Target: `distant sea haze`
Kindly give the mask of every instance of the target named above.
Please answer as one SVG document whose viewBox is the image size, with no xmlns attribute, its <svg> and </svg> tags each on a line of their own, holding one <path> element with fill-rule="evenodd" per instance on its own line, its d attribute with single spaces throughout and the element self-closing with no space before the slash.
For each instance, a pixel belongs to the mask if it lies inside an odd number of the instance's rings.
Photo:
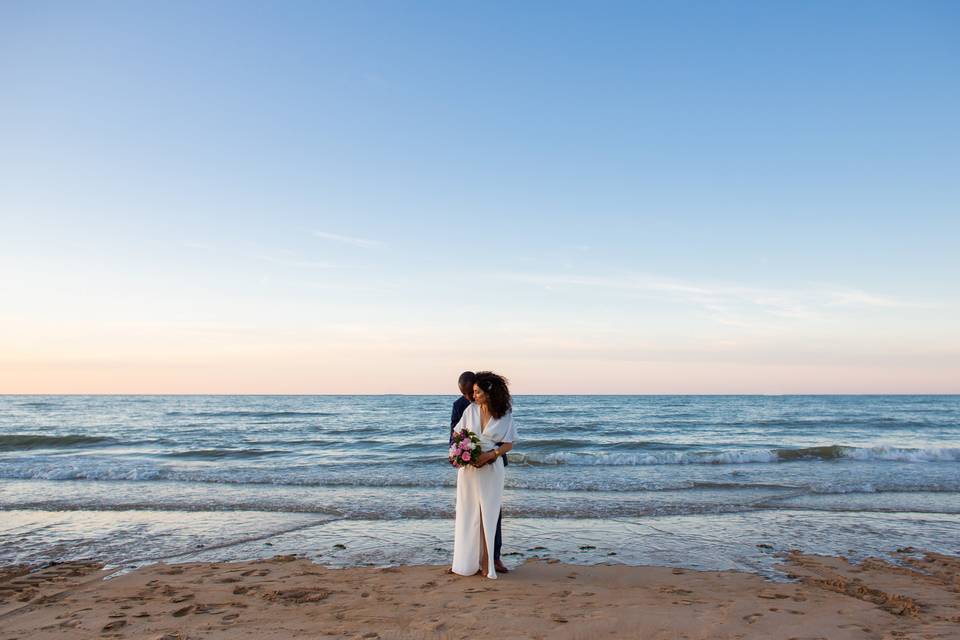
<svg viewBox="0 0 960 640">
<path fill-rule="evenodd" d="M 665 518 L 715 518 L 717 523 L 746 518 L 771 520 L 769 537 L 786 545 L 797 522 L 824 524 L 832 518 L 870 518 L 878 529 L 859 543 L 879 551 L 900 533 L 911 544 L 950 550 L 943 531 L 952 531 L 960 515 L 960 396 L 517 396 L 514 409 L 520 435 L 506 477 L 505 518 L 534 531 L 544 519 L 562 520 L 575 531 L 579 520 L 598 531 L 615 522 L 655 523 Z M 240 521 L 255 513 L 271 513 L 277 523 L 313 517 L 329 529 L 332 523 L 427 520 L 438 533 L 437 549 L 444 549 L 443 532 L 453 514 L 455 473 L 445 459 L 452 396 L 0 396 L 0 506 L 17 531 L 0 529 L 6 561 L 54 557 L 34 544 L 42 539 L 50 548 L 62 543 L 54 526 L 24 546 L 24 534 L 59 513 L 61 518 L 131 518 L 133 513 L 192 513 L 197 518 Z M 127 530 L 122 539 L 100 541 L 120 559 L 127 545 L 143 544 Z M 925 538 L 902 523 L 919 518 L 936 519 Z M 62 535 L 78 535 L 73 520 Z M 615 545 L 618 533 L 599 534 Z M 142 528 L 149 536 L 157 524 Z"/>
</svg>

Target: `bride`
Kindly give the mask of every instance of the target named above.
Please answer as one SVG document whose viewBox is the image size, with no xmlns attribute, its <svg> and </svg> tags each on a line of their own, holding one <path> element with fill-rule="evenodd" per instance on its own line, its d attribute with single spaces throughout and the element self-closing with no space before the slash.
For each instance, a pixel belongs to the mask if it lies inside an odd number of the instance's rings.
<svg viewBox="0 0 960 640">
<path fill-rule="evenodd" d="M 517 434 L 512 417 L 512 405 L 506 379 L 492 372 L 477 372 L 474 387 L 474 402 L 468 406 L 454 429 L 459 430 L 466 428 L 479 436 L 482 454 L 473 466 L 460 468 L 458 472 L 454 553 L 452 571 L 457 574 L 467 576 L 483 572 L 491 579 L 497 578 L 493 560 L 493 547 L 504 484 L 504 466 L 501 457 L 511 449 Z"/>
</svg>

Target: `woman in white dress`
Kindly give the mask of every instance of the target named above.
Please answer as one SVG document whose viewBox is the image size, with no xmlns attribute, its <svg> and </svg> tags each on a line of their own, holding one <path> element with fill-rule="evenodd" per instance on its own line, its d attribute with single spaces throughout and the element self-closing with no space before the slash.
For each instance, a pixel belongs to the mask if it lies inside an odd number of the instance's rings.
<svg viewBox="0 0 960 640">
<path fill-rule="evenodd" d="M 516 438 L 516 430 L 512 417 L 512 405 L 506 379 L 491 372 L 477 372 L 474 388 L 474 401 L 464 412 L 454 430 L 468 429 L 479 436 L 482 454 L 474 465 L 458 469 L 454 552 L 452 572 L 468 577 L 484 571 L 488 578 L 496 579 L 493 548 L 497 522 L 500 513 L 504 479 L 504 466 L 501 457 L 511 449 Z"/>
</svg>

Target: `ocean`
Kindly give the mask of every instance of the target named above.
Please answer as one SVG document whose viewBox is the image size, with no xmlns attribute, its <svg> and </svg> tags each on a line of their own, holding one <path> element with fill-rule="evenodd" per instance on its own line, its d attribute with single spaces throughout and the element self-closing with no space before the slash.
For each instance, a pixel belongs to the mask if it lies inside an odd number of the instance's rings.
<svg viewBox="0 0 960 640">
<path fill-rule="evenodd" d="M 127 568 L 158 561 L 233 560 L 296 553 L 333 566 L 447 563 L 452 553 L 455 472 L 445 460 L 452 396 L 6 396 L 0 396 L 0 564 L 92 559 Z M 520 434 L 506 471 L 504 561 L 515 565 L 530 557 L 550 557 L 573 563 L 659 564 L 704 569 L 737 569 L 774 575 L 779 553 L 790 549 L 860 558 L 909 547 L 960 555 L 960 396 L 516 396 L 513 410 Z"/>
</svg>

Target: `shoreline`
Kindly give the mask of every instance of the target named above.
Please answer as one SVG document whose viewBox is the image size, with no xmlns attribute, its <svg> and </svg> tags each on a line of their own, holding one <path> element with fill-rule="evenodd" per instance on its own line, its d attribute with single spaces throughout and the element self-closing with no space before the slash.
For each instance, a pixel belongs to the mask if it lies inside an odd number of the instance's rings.
<svg viewBox="0 0 960 640">
<path fill-rule="evenodd" d="M 0 529 L 0 566 L 88 560 L 112 566 L 136 567 L 158 562 L 236 562 L 293 554 L 307 557 L 332 568 L 419 565 L 443 565 L 452 557 L 453 522 L 445 518 L 419 519 L 339 519 L 307 513 L 221 511 L 71 511 L 3 510 Z M 798 548 L 809 554 L 847 557 L 859 562 L 870 556 L 884 557 L 895 549 L 910 546 L 938 553 L 958 555 L 955 542 L 960 531 L 960 514 L 947 514 L 784 511 L 764 511 L 614 519 L 504 518 L 504 560 L 512 566 L 530 559 L 552 558 L 574 565 L 612 563 L 633 566 L 663 566 L 702 570 L 737 570 L 773 577 L 783 574 L 774 568 L 779 554 Z"/>
<path fill-rule="evenodd" d="M 441 565 L 329 568 L 293 554 L 242 562 L 157 563 L 122 574 L 93 563 L 69 562 L 38 568 L 0 567 L 0 639 L 91 637 L 177 639 L 253 636 L 356 638 L 465 638 L 481 634 L 509 638 L 641 637 L 646 638 L 879 638 L 956 638 L 960 615 L 960 558 L 908 549 L 854 564 L 841 557 L 787 553 L 778 566 L 793 582 L 776 582 L 752 573 L 649 566 L 567 564 L 555 559 L 529 559 L 498 580 L 450 575 Z"/>
</svg>

